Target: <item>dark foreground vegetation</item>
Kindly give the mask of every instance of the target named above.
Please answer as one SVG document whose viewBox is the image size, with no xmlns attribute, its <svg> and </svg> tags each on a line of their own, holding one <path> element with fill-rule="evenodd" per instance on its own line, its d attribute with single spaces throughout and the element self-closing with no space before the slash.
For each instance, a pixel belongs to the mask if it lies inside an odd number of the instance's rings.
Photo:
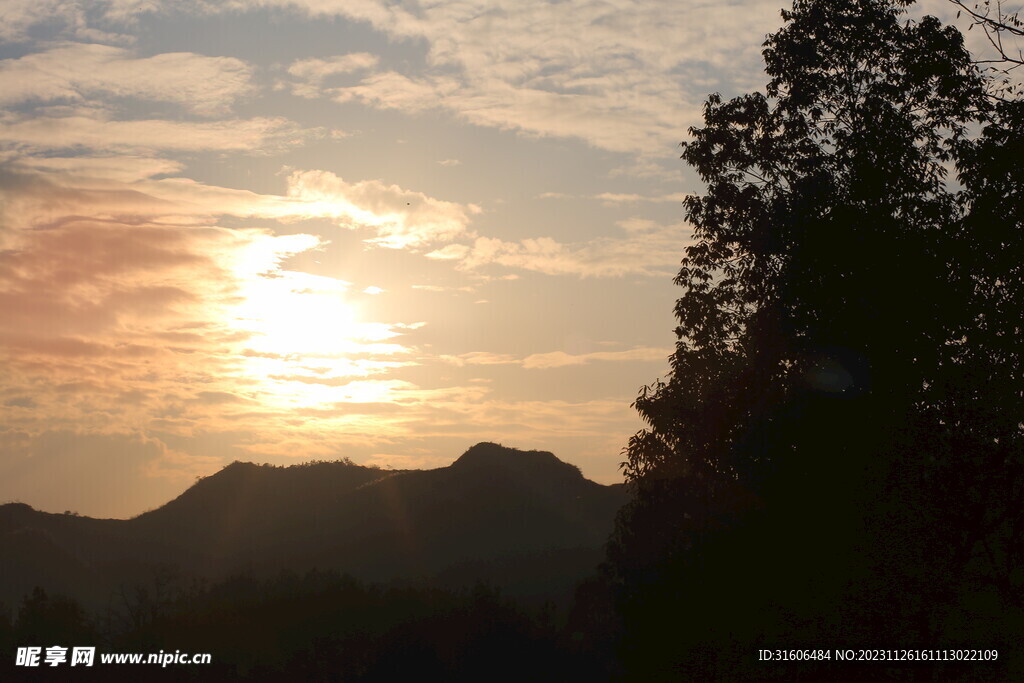
<svg viewBox="0 0 1024 683">
<path fill-rule="evenodd" d="M 693 129 L 682 154 L 708 188 L 684 203 L 695 232 L 676 281 L 684 291 L 676 306 L 678 341 L 668 377 L 643 390 L 635 404 L 648 425 L 628 444 L 626 473 L 636 493 L 610 547 L 609 568 L 623 622 L 622 663 L 634 680 L 829 679 L 1020 680 L 1024 617 L 1024 344 L 1024 110 L 1014 41 L 1024 37 L 1017 18 L 1000 15 L 998 3 L 979 3 L 975 17 L 999 51 L 986 63 L 966 52 L 962 34 L 931 17 L 912 21 L 902 0 L 797 1 L 765 44 L 766 90 L 726 101 L 714 95 L 705 104 L 704 125 Z M 756 650 L 838 648 L 998 648 L 999 663 L 849 667 L 833 663 L 771 666 L 753 661 Z"/>
<path fill-rule="evenodd" d="M 312 572 L 304 575 L 288 573 L 263 581 L 240 575 L 211 585 L 137 587 L 102 610 L 87 611 L 75 601 L 37 590 L 16 609 L 0 614 L 0 648 L 12 654 L 18 645 L 93 645 L 99 653 L 156 653 L 161 652 L 212 653 L 210 665 L 101 665 L 98 658 L 93 667 L 9 668 L 5 662 L 2 680 L 210 680 L 299 681 L 492 680 L 504 681 L 607 680 L 609 661 L 590 639 L 594 638 L 592 615 L 550 603 L 526 607 L 484 584 L 456 591 L 420 585 L 371 585 L 337 573 Z"/>
</svg>

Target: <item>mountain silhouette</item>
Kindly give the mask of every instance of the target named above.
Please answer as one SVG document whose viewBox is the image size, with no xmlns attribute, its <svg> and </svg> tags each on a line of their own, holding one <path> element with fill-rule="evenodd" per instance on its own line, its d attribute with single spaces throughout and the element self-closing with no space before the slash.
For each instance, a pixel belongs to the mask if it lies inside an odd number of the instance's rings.
<svg viewBox="0 0 1024 683">
<path fill-rule="evenodd" d="M 179 576 L 218 579 L 241 572 L 266 577 L 283 571 L 334 570 L 368 581 L 430 581 L 440 585 L 462 585 L 481 580 L 499 586 L 512 596 L 546 598 L 563 594 L 599 562 L 616 513 L 628 496 L 623 485 L 604 486 L 585 479 L 578 469 L 547 452 L 518 450 L 482 442 L 467 451 L 450 466 L 431 470 L 391 471 L 356 465 L 350 462 L 318 462 L 286 467 L 236 462 L 203 479 L 166 505 L 128 520 L 94 519 L 75 515 L 44 513 L 19 502 L 0 507 L 0 599 L 10 604 L 39 585 L 98 605 L 127 586 L 152 584 L 155 577 Z"/>
</svg>

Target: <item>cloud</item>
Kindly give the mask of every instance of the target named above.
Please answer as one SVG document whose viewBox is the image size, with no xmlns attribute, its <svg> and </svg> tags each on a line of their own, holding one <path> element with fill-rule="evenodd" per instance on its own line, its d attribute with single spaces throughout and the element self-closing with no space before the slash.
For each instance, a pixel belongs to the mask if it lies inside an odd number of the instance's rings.
<svg viewBox="0 0 1024 683">
<path fill-rule="evenodd" d="M 278 235 L 267 229 L 221 227 L 211 221 L 223 210 L 249 214 L 299 215 L 315 206 L 307 199 L 253 193 L 158 176 L 179 170 L 176 162 L 136 155 L 124 157 L 52 157 L 8 162 L 0 173 L 0 309 L 0 351 L 5 359 L 0 398 L 30 441 L 55 428 L 89 436 L 118 432 L 127 424 L 182 435 L 230 427 L 273 441 L 272 428 L 286 430 L 297 409 L 359 401 L 412 400 L 422 392 L 408 383 L 370 378 L 413 363 L 400 338 L 422 323 L 388 323 L 363 319 L 347 300 L 350 284 L 335 278 L 284 269 L 285 259 L 322 246 L 321 239 L 309 234 Z M 168 471 L 188 470 L 185 461 L 166 464 Z"/>
<path fill-rule="evenodd" d="M 144 152 L 158 150 L 183 151 L 229 151 L 265 153 L 302 140 L 309 135 L 287 119 L 279 117 L 263 117 L 196 122 L 155 119 L 143 120 L 115 120 L 102 110 L 82 108 L 66 111 L 19 114 L 0 111 L 0 146 L 28 151 L 87 149 L 110 151 Z"/>
<path fill-rule="evenodd" d="M 654 361 L 663 362 L 672 354 L 672 349 L 648 347 L 636 347 L 628 350 L 618 351 L 594 352 L 583 354 L 570 354 L 560 351 L 531 355 L 524 359 L 523 368 L 534 369 L 562 367 L 588 364 L 593 361 L 623 362 L 628 361 Z"/>
<path fill-rule="evenodd" d="M 392 109 L 414 114 L 433 109 L 445 109 L 473 125 L 520 131 L 531 135 L 580 138 L 597 147 L 620 152 L 649 153 L 670 149 L 677 144 L 683 126 L 679 125 L 680 112 L 696 117 L 698 106 L 687 107 L 673 90 L 661 94 L 676 105 L 662 112 L 668 121 L 654 121 L 654 126 L 643 127 L 636 125 L 638 118 L 649 117 L 649 112 L 639 112 L 624 102 L 608 102 L 609 96 L 604 93 L 553 92 L 545 89 L 520 87 L 495 79 L 479 83 L 467 82 L 446 75 L 411 77 L 392 70 L 368 75 L 356 85 L 320 89 L 321 95 L 340 103 L 356 101 L 381 109 Z M 302 82 L 294 87 L 308 97 L 312 96 L 316 84 Z M 611 91 L 616 86 L 612 83 L 606 83 Z"/>
<path fill-rule="evenodd" d="M 246 402 L 250 400 L 245 397 L 230 392 L 222 391 L 201 391 L 196 393 L 194 399 L 189 399 L 199 403 L 211 405 L 216 405 L 230 403 Z"/>
<path fill-rule="evenodd" d="M 359 101 L 373 107 L 416 113 L 430 109 L 446 111 L 474 125 L 519 131 L 528 135 L 576 138 L 598 148 L 654 159 L 671 155 L 689 126 L 701 122 L 701 107 L 709 92 L 722 92 L 728 96 L 762 88 L 765 82 L 761 50 L 765 35 L 780 28 L 779 2 L 772 0 L 711 1 L 631 0 L 576 0 L 567 3 L 542 0 L 475 0 L 423 3 L 414 8 L 381 0 L 261 0 L 255 5 L 287 7 L 315 16 L 332 15 L 367 23 L 396 40 L 423 40 L 428 47 L 425 65 L 371 72 L 355 85 L 322 88 L 310 79 L 298 84 L 309 97 L 316 91 L 335 101 Z M 949 2 L 926 0 L 918 11 L 954 20 Z M 992 52 L 977 31 L 966 36 L 978 54 Z M 646 163 L 628 171 L 656 176 L 661 171 Z M 224 5 L 242 9 L 255 3 L 238 0 Z"/>
<path fill-rule="evenodd" d="M 578 195 L 556 192 L 545 192 L 538 195 L 539 199 L 596 199 L 609 206 L 613 205 L 637 203 L 681 203 L 688 195 L 684 193 L 670 193 L 655 195 L 643 195 L 635 193 L 617 193 L 605 192 L 594 195 Z"/>
<path fill-rule="evenodd" d="M 359 101 L 381 109 L 395 109 L 410 113 L 416 113 L 439 107 L 447 107 L 446 98 L 457 94 L 461 86 L 460 82 L 454 78 L 444 76 L 424 78 L 411 78 L 395 71 L 385 71 L 366 76 L 358 85 L 323 89 L 320 94 L 340 103 Z"/>
<path fill-rule="evenodd" d="M 377 66 L 380 60 L 377 56 L 367 53 L 350 53 L 343 55 L 335 56 L 323 59 L 319 58 L 313 58 L 295 61 L 287 69 L 288 74 L 294 79 L 290 84 L 294 93 L 302 97 L 313 98 L 320 96 L 321 89 L 325 81 L 334 76 L 354 73 L 371 69 Z"/>
<path fill-rule="evenodd" d="M 471 292 L 475 291 L 475 288 L 470 286 L 448 286 L 436 285 L 414 284 L 410 285 L 411 289 L 432 292 Z"/>
<path fill-rule="evenodd" d="M 128 183 L 159 175 L 177 174 L 185 167 L 182 163 L 168 159 L 146 156 L 121 155 L 117 156 L 42 157 L 29 157 L 18 159 L 17 164 L 25 168 L 38 171 L 70 176 L 84 184 L 88 184 L 92 181 L 104 182 L 109 181 Z"/>
<path fill-rule="evenodd" d="M 439 360 L 461 367 L 467 365 L 509 365 L 513 364 L 518 365 L 521 361 L 517 358 L 508 354 L 498 354 L 487 352 L 471 352 L 456 356 L 448 355 L 441 356 Z"/>
<path fill-rule="evenodd" d="M 617 362 L 642 361 L 655 361 L 664 362 L 672 353 L 672 349 L 648 347 L 635 347 L 630 349 L 618 351 L 603 351 L 580 354 L 571 354 L 561 351 L 534 354 L 521 358 L 507 354 L 498 354 L 487 352 L 471 352 L 455 356 L 449 355 L 440 356 L 441 361 L 461 367 L 469 365 L 516 365 L 528 369 L 543 369 L 570 366 L 586 365 L 594 361 Z"/>
<path fill-rule="evenodd" d="M 350 73 L 369 69 L 375 67 L 379 62 L 379 57 L 368 53 L 351 53 L 323 59 L 315 58 L 294 61 L 288 68 L 288 73 L 297 78 L 311 81 L 318 82 L 331 75 Z"/>
<path fill-rule="evenodd" d="M 165 355 L 163 343 L 139 342 L 156 328 L 186 324 L 191 316 L 216 320 L 232 307 L 242 270 L 264 267 L 317 242 L 275 237 L 263 230 L 231 230 L 210 226 L 125 224 L 111 220 L 67 219 L 46 230 L 24 231 L 7 235 L 7 248 L 0 255 L 0 302 L 5 312 L 0 328 L 3 339 L 22 348 L 27 355 L 82 355 L 115 357 L 127 350 L 155 356 Z M 208 329 L 211 343 L 228 331 Z"/>
<path fill-rule="evenodd" d="M 461 204 L 440 200 L 378 180 L 349 182 L 328 171 L 295 171 L 288 177 L 288 196 L 317 205 L 337 206 L 343 216 L 358 225 L 374 227 L 378 236 L 368 241 L 379 246 L 392 248 L 415 247 L 434 242 L 451 240 L 465 233 L 471 216 L 482 211 L 475 204 Z"/>
<path fill-rule="evenodd" d="M 332 14 L 367 23 L 398 39 L 424 39 L 429 47 L 425 69 L 414 71 L 383 70 L 366 75 L 357 85 L 322 88 L 322 97 L 414 112 L 440 108 L 476 125 L 516 130 L 533 135 L 577 138 L 602 149 L 661 157 L 673 149 L 688 124 L 699 121 L 700 105 L 709 91 L 757 87 L 761 74 L 760 45 L 765 34 L 778 24 L 778 4 L 770 0 L 726 4 L 707 2 L 688 3 L 586 0 L 564 3 L 474 0 L 464 3 L 434 3 L 419 7 L 415 13 L 400 6 L 370 1 L 352 3 L 333 0 L 264 0 L 263 5 L 286 5 L 315 15 Z"/>
<path fill-rule="evenodd" d="M 533 135 L 577 138 L 599 148 L 656 158 L 668 156 L 688 126 L 699 122 L 701 104 L 709 92 L 738 93 L 760 88 L 765 80 L 760 52 L 764 36 L 780 27 L 779 3 L 771 0 L 673 2 L 669 0 L 578 0 L 570 3 L 541 0 L 469 0 L 457 3 L 435 2 L 412 6 L 377 0 L 197 0 L 189 9 L 206 13 L 251 11 L 268 8 L 302 13 L 315 20 L 329 15 L 367 24 L 396 41 L 423 41 L 427 47 L 426 64 L 373 72 L 378 66 L 373 55 L 358 53 L 295 62 L 290 76 L 296 93 L 415 112 L 431 109 L 445 110 L 472 124 L 520 131 Z M 130 27 L 144 13 L 177 11 L 177 4 L 163 0 L 115 0 L 97 5 L 80 0 L 8 0 L 0 10 L 0 39 L 23 42 L 37 23 L 62 24 L 62 35 L 95 42 L 117 42 L 131 39 L 109 29 Z M 925 0 L 919 10 L 952 21 L 954 9 L 942 0 Z M 369 71 L 357 84 L 340 87 L 329 82 L 331 76 Z M 984 37 L 977 31 L 965 35 L 973 49 L 985 51 Z"/>
<path fill-rule="evenodd" d="M 208 222 L 218 216 L 256 217 L 287 221 L 314 218 L 327 218 L 346 228 L 372 230 L 374 235 L 365 241 L 382 247 L 413 248 L 466 235 L 471 216 L 480 212 L 479 206 L 444 201 L 377 180 L 349 182 L 329 172 L 316 170 L 292 170 L 286 178 L 287 195 L 270 195 L 210 185 L 179 177 L 156 178 L 152 176 L 180 171 L 180 164 L 159 158 L 131 155 L 124 157 L 62 157 L 15 160 L 0 168 L 0 192 L 5 198 L 0 221 L 19 220 L 23 226 L 49 225 L 63 216 L 88 215 L 125 221 L 171 222 Z"/>
<path fill-rule="evenodd" d="M 609 205 L 628 203 L 638 203 L 642 202 L 651 203 L 681 203 L 688 195 L 685 193 L 672 193 L 657 195 L 643 195 L 632 193 L 614 193 L 606 192 L 595 195 L 595 198 Z"/>
<path fill-rule="evenodd" d="M 75 102 L 116 97 L 173 103 L 193 113 L 210 116 L 226 114 L 236 100 L 254 93 L 251 68 L 240 60 L 229 57 L 209 57 L 192 53 L 166 53 L 144 58 L 134 57 L 130 50 L 106 45 L 73 43 L 58 46 L 43 52 L 0 61 L 0 106 L 10 106 L 21 103 L 42 103 L 58 100 Z"/>
<path fill-rule="evenodd" d="M 587 242 L 566 244 L 547 237 L 531 238 L 513 242 L 491 237 L 478 237 L 470 244 L 454 243 L 428 253 L 427 258 L 451 261 L 461 270 L 474 270 L 493 265 L 539 272 L 551 275 L 575 275 L 581 277 L 619 277 L 627 275 L 661 276 L 673 274 L 677 269 L 690 236 L 690 229 L 682 224 L 662 225 L 644 219 L 631 219 L 618 224 L 627 235 L 620 237 L 599 237 Z"/>
<path fill-rule="evenodd" d="M 455 159 L 443 159 L 445 160 L 440 160 L 435 163 L 445 167 L 456 166 L 461 165 L 462 161 Z"/>
<path fill-rule="evenodd" d="M 38 24 L 58 25 L 60 35 L 83 40 L 102 42 L 131 42 L 131 38 L 122 34 L 111 33 L 89 25 L 90 8 L 95 15 L 95 3 L 89 3 L 72 0 L 5 0 L 0 6 L 0 40 L 7 42 L 24 42 L 30 40 L 31 29 Z M 150 0 L 118 0 L 110 6 L 131 4 L 142 5 Z"/>
<path fill-rule="evenodd" d="M 265 398 L 269 388 L 253 383 L 253 363 L 242 351 L 262 339 L 259 327 L 238 319 L 237 312 L 251 295 L 249 284 L 260 280 L 269 263 L 279 271 L 281 261 L 316 241 L 277 237 L 264 230 L 233 230 L 212 226 L 129 224 L 80 218 L 63 220 L 45 230 L 6 231 L 7 248 L 0 252 L 0 351 L 5 359 L 5 371 L 0 380 L 0 395 L 31 395 L 36 406 L 13 422 L 30 435 L 63 428 L 82 434 L 105 434 L 172 418 L 200 429 L 237 404 L 208 400 L 223 394 L 247 395 L 250 399 Z"/>
</svg>

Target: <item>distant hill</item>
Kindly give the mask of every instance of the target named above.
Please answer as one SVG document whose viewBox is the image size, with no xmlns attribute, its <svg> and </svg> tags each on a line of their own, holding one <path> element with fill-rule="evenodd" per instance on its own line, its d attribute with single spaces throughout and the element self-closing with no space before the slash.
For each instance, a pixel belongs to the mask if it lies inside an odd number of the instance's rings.
<svg viewBox="0 0 1024 683">
<path fill-rule="evenodd" d="M 485 579 L 513 595 L 545 597 L 567 590 L 599 562 L 616 512 L 627 498 L 623 485 L 604 486 L 585 479 L 578 469 L 543 451 L 520 451 L 488 442 L 475 445 L 448 467 L 431 470 L 389 471 L 333 461 L 283 467 L 237 462 L 200 481 L 166 505 L 130 520 L 104 520 L 36 511 L 24 504 L 0 505 L 0 599 L 12 604 L 37 584 L 93 604 L 109 600 L 119 591 L 176 576 L 216 579 L 241 571 L 268 577 L 283 570 L 339 570 L 369 581 L 429 580 L 442 585 L 462 585 Z"/>
</svg>

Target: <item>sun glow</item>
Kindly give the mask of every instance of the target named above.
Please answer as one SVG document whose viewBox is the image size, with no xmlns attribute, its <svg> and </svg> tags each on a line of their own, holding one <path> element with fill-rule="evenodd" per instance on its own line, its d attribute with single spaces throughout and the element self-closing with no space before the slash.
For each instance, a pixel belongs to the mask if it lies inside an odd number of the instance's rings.
<svg viewBox="0 0 1024 683">
<path fill-rule="evenodd" d="M 345 298 L 349 283 L 331 278 L 289 271 L 280 271 L 266 274 L 246 284 L 244 295 L 246 299 L 236 312 L 240 325 L 254 334 L 251 345 L 254 350 L 286 357 L 339 352 L 349 349 L 359 332 L 353 307 Z"/>
<path fill-rule="evenodd" d="M 376 386 L 380 382 L 366 378 L 410 363 L 395 357 L 409 352 L 406 347 L 391 340 L 412 326 L 394 325 L 363 320 L 361 306 L 351 301 L 350 283 L 336 278 L 280 269 L 281 252 L 256 249 L 237 267 L 241 284 L 237 303 L 230 314 L 232 325 L 245 337 L 241 372 L 254 388 L 254 397 L 262 402 L 280 407 L 314 407 L 332 404 L 388 401 L 389 388 Z M 304 242 L 286 246 L 287 253 L 295 253 L 291 247 L 309 248 Z"/>
</svg>

